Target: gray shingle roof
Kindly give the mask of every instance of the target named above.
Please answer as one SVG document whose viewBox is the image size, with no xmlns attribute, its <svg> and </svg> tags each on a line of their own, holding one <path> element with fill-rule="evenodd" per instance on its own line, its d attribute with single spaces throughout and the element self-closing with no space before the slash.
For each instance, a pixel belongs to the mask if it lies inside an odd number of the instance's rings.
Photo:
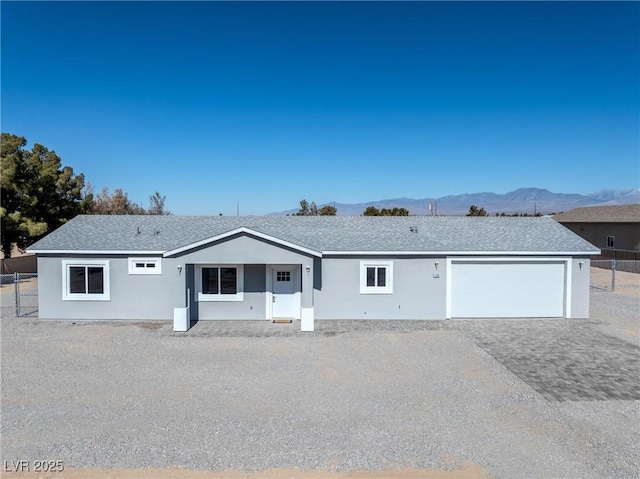
<svg viewBox="0 0 640 479">
<path fill-rule="evenodd" d="M 640 204 L 633 204 L 629 205 L 582 207 L 558 214 L 553 217 L 556 221 L 563 223 L 640 223 Z"/>
<path fill-rule="evenodd" d="M 153 251 L 164 252 L 180 248 L 243 227 L 319 252 L 337 251 L 460 252 L 476 251 L 521 252 L 582 252 L 596 255 L 598 249 L 552 219 L 543 217 L 353 217 L 346 216 L 326 217 L 216 217 L 172 216 L 92 216 L 77 217 L 31 246 L 30 251 L 113 251 L 132 252 Z M 418 229 L 415 233 L 410 228 Z"/>
</svg>

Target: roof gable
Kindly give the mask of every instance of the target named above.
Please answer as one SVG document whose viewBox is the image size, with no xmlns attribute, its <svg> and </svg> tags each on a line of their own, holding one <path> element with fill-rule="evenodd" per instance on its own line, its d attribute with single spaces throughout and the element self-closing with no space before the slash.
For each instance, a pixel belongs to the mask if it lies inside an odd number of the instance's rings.
<svg viewBox="0 0 640 479">
<path fill-rule="evenodd" d="M 269 241 L 288 248 L 304 253 L 319 257 L 322 256 L 321 252 L 317 251 L 262 233 L 258 232 L 246 227 L 242 227 L 208 238 L 164 252 L 163 257 L 170 257 L 182 253 L 220 241 L 240 234 Z"/>
</svg>

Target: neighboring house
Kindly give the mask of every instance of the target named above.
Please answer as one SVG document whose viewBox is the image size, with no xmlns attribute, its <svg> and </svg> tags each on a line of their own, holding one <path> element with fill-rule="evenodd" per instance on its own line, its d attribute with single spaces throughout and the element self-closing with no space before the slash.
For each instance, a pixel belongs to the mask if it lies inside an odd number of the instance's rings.
<svg viewBox="0 0 640 479">
<path fill-rule="evenodd" d="M 601 249 L 633 250 L 640 251 L 640 203 L 631 205 L 584 207 L 578 208 L 553 216 L 554 219 L 591 243 Z"/>
<path fill-rule="evenodd" d="M 374 319 L 426 320 L 452 318 L 589 317 L 589 258 L 600 251 L 550 218 L 442 217 L 204 217 L 159 216 L 78 216 L 29 248 L 38 256 L 39 286 L 39 316 L 45 319 L 122 319 L 137 320 L 172 319 L 176 307 L 193 320 L 268 320 L 285 317 L 300 320 L 302 330 L 313 330 L 313 320 Z"/>
<path fill-rule="evenodd" d="M 0 273 L 4 274 L 23 273 L 37 273 L 37 260 L 35 255 L 26 253 L 19 250 L 15 244 L 12 244 L 11 258 L 5 258 L 4 253 L 0 251 Z"/>
</svg>

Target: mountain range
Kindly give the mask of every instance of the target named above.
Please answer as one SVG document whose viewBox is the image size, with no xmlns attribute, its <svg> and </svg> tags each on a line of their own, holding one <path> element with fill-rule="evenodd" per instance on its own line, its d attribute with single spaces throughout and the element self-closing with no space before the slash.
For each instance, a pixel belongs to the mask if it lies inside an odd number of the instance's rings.
<svg viewBox="0 0 640 479">
<path fill-rule="evenodd" d="M 465 215 L 472 204 L 483 208 L 491 215 L 502 213 L 511 214 L 516 213 L 541 214 L 557 213 L 579 207 L 631 204 L 640 203 L 640 189 L 622 190 L 603 190 L 586 195 L 578 194 L 554 193 L 545 189 L 533 188 L 521 188 L 504 194 L 499 194 L 488 192 L 445 196 L 438 198 L 426 198 L 420 199 L 400 198 L 377 200 L 361 203 L 326 203 L 337 207 L 337 215 L 361 215 L 367 206 L 374 206 L 379 209 L 398 207 L 406 208 L 413 215 L 428 215 L 432 214 L 429 208 L 430 203 L 436 215 Z M 297 213 L 297 209 L 272 214 L 281 215 Z"/>
</svg>

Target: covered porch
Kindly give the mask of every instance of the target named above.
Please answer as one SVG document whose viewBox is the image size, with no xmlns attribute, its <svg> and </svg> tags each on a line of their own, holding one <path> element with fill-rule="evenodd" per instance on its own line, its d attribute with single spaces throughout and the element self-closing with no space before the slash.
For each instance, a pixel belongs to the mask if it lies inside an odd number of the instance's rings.
<svg viewBox="0 0 640 479">
<path fill-rule="evenodd" d="M 314 273 L 313 260 L 302 263 L 264 264 L 210 263 L 188 263 L 184 264 L 185 307 L 174 309 L 174 326 L 179 323 L 183 326 L 177 326 L 176 331 L 185 331 L 199 321 L 258 321 L 291 323 L 302 331 L 314 331 Z"/>
<path fill-rule="evenodd" d="M 176 266 L 183 269 L 184 304 L 177 307 L 173 318 L 179 317 L 186 326 L 199 321 L 222 320 L 246 320 L 269 321 L 285 319 L 300 323 L 300 329 L 304 331 L 314 331 L 314 288 L 320 288 L 321 253 L 303 247 L 282 241 L 247 228 L 242 228 L 165 253 L 165 258 L 175 261 Z"/>
</svg>

